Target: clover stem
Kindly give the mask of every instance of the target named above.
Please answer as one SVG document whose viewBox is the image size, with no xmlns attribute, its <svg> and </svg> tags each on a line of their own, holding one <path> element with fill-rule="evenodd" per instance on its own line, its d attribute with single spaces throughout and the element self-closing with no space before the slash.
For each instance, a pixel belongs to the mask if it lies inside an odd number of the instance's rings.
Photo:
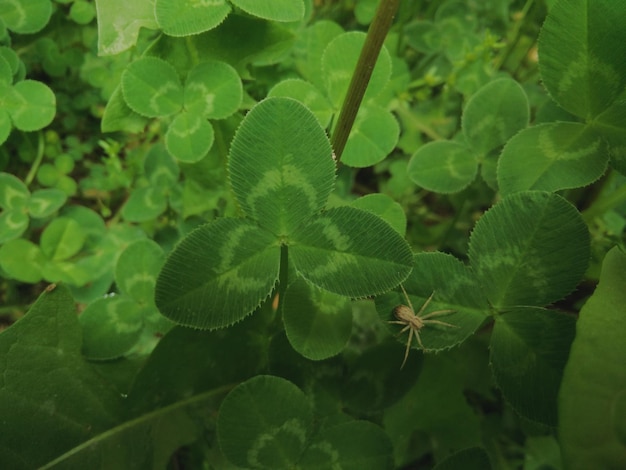
<svg viewBox="0 0 626 470">
<path fill-rule="evenodd" d="M 338 163 L 340 160 L 349 135 L 352 128 L 381 48 L 400 4 L 400 0 L 380 0 L 375 16 L 370 26 L 345 98 L 339 115 L 338 122 L 332 135 L 331 142 Z"/>
<path fill-rule="evenodd" d="M 43 134 L 42 132 L 39 132 L 38 139 L 37 154 L 33 163 L 24 181 L 24 182 L 27 187 L 31 184 L 34 179 L 37 172 L 42 162 L 44 156 L 45 144 Z"/>
</svg>

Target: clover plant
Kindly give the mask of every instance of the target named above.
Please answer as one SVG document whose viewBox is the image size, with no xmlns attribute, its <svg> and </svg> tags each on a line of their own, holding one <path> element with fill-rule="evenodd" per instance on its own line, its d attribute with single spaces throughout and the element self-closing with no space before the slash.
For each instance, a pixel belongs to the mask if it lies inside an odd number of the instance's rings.
<svg viewBox="0 0 626 470">
<path fill-rule="evenodd" d="M 626 4 L 615 0 L 434 1 L 369 0 L 0 0 L 0 469 L 206 468 L 223 469 L 555 469 L 626 468 L 625 343 L 624 294 L 626 207 L 626 36 Z"/>
</svg>

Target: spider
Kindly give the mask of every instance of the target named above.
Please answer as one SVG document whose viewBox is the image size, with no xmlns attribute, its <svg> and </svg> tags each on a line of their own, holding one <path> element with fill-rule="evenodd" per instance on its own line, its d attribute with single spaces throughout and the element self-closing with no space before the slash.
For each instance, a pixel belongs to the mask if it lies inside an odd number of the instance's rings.
<svg viewBox="0 0 626 470">
<path fill-rule="evenodd" d="M 400 285 L 409 306 L 404 305 L 400 305 L 394 308 L 394 314 L 397 320 L 388 321 L 388 323 L 401 325 L 405 327 L 398 333 L 398 336 L 409 330 L 409 334 L 403 362 L 400 369 L 403 368 L 407 360 L 413 335 L 415 336 L 420 347 L 425 351 L 427 351 L 421 340 L 419 332 L 423 327 L 429 324 L 434 324 L 451 327 L 458 327 L 458 326 L 438 320 L 431 319 L 432 317 L 449 314 L 455 310 L 441 310 L 431 312 L 425 315 L 421 315 L 424 311 L 431 301 L 435 293 L 434 290 L 416 314 L 408 295 L 404 287 Z"/>
</svg>

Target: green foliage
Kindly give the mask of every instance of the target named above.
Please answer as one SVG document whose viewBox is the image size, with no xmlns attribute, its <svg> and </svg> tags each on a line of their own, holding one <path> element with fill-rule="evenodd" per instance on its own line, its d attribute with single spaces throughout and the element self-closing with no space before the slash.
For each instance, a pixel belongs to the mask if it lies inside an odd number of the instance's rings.
<svg viewBox="0 0 626 470">
<path fill-rule="evenodd" d="M 401 282 L 410 272 L 410 250 L 397 232 L 375 215 L 349 207 L 340 207 L 320 213 L 333 186 L 334 166 L 329 142 L 314 116 L 302 105 L 291 99 L 275 97 L 261 102 L 247 114 L 233 140 L 229 162 L 229 174 L 233 190 L 246 219 L 220 219 L 199 228 L 180 243 L 169 257 L 157 281 L 156 302 L 161 312 L 178 323 L 199 328 L 216 328 L 230 325 L 250 314 L 270 295 L 279 277 L 281 260 L 287 257 L 297 274 L 316 286 L 337 294 L 352 297 L 363 297 L 379 293 Z M 287 268 L 283 266 L 283 284 L 287 278 Z M 189 280 L 185 283 L 179 283 L 181 277 Z"/>
<path fill-rule="evenodd" d="M 283 379 L 270 376 L 258 376 L 235 387 L 224 400 L 217 423 L 218 438 L 223 452 L 230 461 L 245 468 L 274 468 L 278 469 L 291 468 L 295 465 L 303 469 L 326 468 L 337 466 L 348 469 L 392 469 L 391 442 L 381 429 L 369 422 L 353 420 L 320 429 L 312 436 L 313 412 L 306 396 L 294 385 Z"/>
<path fill-rule="evenodd" d="M 103 468 L 498 469 L 623 468 L 626 464 L 623 294 L 626 218 L 626 74 L 623 2 L 600 0 L 402 2 L 395 0 L 0 0 L 0 468 Z M 355 71 L 358 62 L 373 73 L 367 85 Z"/>
<path fill-rule="evenodd" d="M 589 465 L 601 465 L 607 468 L 619 468 L 626 463 L 626 443 L 624 426 L 626 409 L 623 394 L 626 378 L 624 370 L 620 365 L 625 352 L 622 336 L 626 327 L 621 307 L 624 300 L 623 284 L 626 260 L 622 251 L 616 247 L 611 250 L 605 258 L 598 288 L 580 312 L 576 336 L 563 378 L 560 394 L 559 418 L 563 430 L 559 437 L 565 462 L 569 468 L 584 468 Z"/>
</svg>

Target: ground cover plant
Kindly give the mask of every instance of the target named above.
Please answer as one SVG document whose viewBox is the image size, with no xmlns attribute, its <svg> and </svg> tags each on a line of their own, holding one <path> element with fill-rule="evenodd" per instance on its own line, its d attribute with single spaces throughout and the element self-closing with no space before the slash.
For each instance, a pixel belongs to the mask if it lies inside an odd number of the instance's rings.
<svg viewBox="0 0 626 470">
<path fill-rule="evenodd" d="M 381 1 L 377 0 L 136 0 L 0 0 L 0 468 L 309 469 L 620 469 L 626 467 L 626 255 L 623 248 L 626 219 L 626 4 L 610 0 Z"/>
</svg>

